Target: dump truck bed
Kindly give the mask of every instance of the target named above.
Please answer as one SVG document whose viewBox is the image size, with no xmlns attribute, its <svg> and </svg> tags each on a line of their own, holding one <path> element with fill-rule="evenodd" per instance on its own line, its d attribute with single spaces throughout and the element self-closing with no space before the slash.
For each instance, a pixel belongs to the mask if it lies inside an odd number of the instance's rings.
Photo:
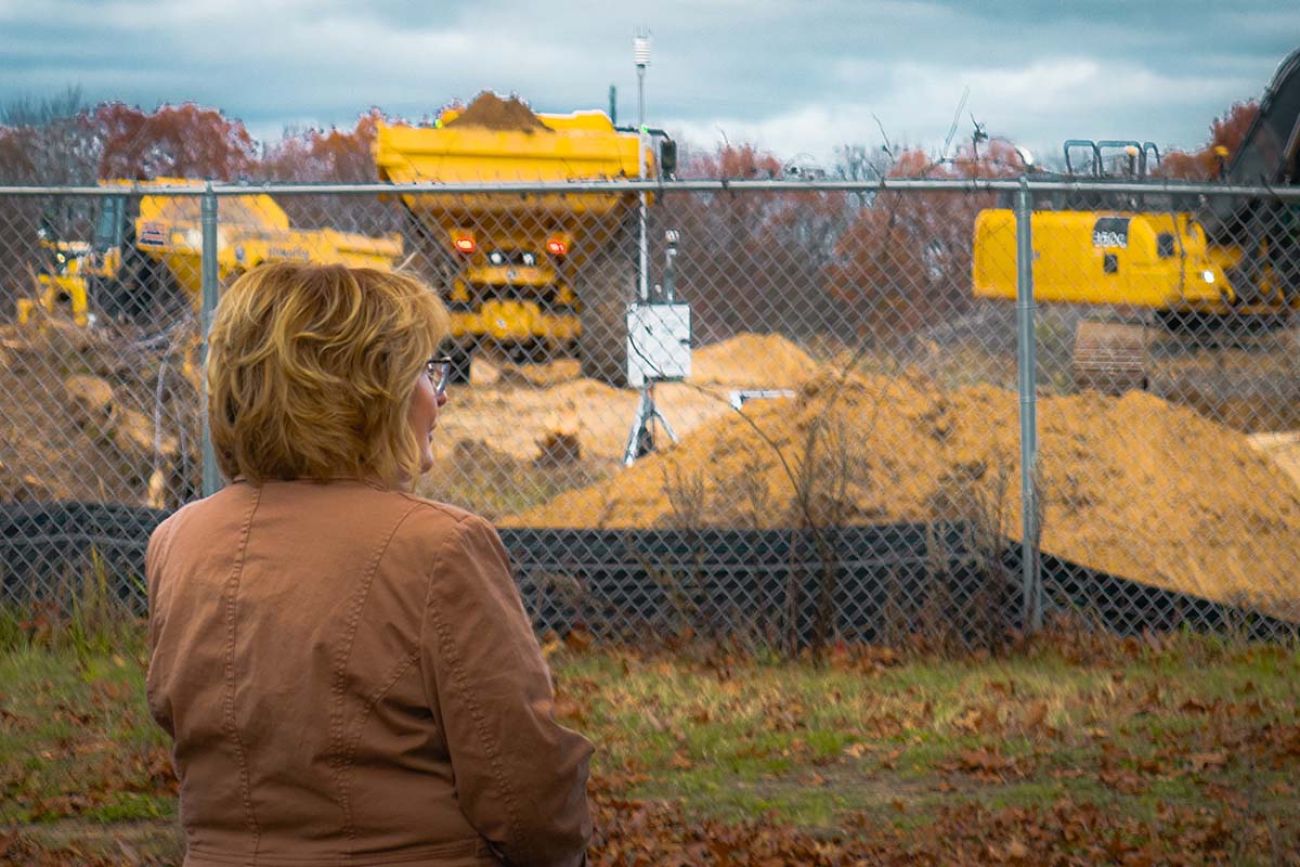
<svg viewBox="0 0 1300 867">
<path fill-rule="evenodd" d="M 443 113 L 444 125 L 438 127 L 378 126 L 374 152 L 380 179 L 396 183 L 432 182 L 446 183 L 552 182 L 638 178 L 640 137 L 634 133 L 618 131 L 601 111 L 585 111 L 568 114 L 536 116 L 542 125 L 516 129 L 454 124 L 456 113 Z M 509 196 L 478 194 L 449 196 L 404 195 L 401 200 L 429 226 L 443 231 L 475 223 L 488 216 L 508 215 L 512 220 L 541 219 L 552 227 L 576 233 L 592 232 L 598 224 L 619 219 L 636 200 L 624 194 L 586 194 Z M 653 176 L 655 168 L 647 147 L 647 176 Z"/>
<path fill-rule="evenodd" d="M 538 115 L 544 127 L 508 130 L 471 125 L 444 125 L 440 127 L 379 126 L 375 148 L 380 178 L 398 183 L 424 181 L 452 183 L 556 181 L 631 178 L 639 177 L 637 134 L 617 131 L 602 112 L 577 112 L 566 115 Z"/>
</svg>

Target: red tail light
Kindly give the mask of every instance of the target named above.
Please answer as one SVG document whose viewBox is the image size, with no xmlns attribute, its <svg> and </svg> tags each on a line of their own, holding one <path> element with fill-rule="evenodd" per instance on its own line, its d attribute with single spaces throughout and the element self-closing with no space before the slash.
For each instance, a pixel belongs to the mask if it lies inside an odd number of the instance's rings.
<svg viewBox="0 0 1300 867">
<path fill-rule="evenodd" d="M 453 245 L 456 251 L 465 255 L 471 255 L 476 251 L 477 247 L 476 242 L 472 235 L 466 234 L 457 234 L 453 236 Z"/>
<path fill-rule="evenodd" d="M 568 242 L 563 238 L 558 237 L 548 238 L 546 245 L 546 249 L 548 253 L 554 256 L 561 257 L 566 255 L 568 251 Z"/>
</svg>

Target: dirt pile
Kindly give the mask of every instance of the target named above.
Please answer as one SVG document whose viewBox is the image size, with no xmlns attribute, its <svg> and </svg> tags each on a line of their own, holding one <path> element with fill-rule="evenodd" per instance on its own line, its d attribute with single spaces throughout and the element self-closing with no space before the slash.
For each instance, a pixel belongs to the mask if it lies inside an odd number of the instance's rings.
<svg viewBox="0 0 1300 867">
<path fill-rule="evenodd" d="M 522 131 L 526 132 L 551 131 L 517 96 L 503 99 L 490 91 L 482 91 L 457 117 L 446 124 L 447 127 L 464 126 L 474 126 L 501 131 Z"/>
<path fill-rule="evenodd" d="M 1252 446 L 1267 455 L 1295 480 L 1296 484 L 1300 487 L 1300 430 L 1280 433 L 1265 433 L 1250 435 L 1248 439 Z"/>
<path fill-rule="evenodd" d="M 506 526 L 717 526 L 786 527 L 812 521 L 854 524 L 955 518 L 978 521 L 1019 539 L 1020 518 L 1017 397 L 1014 393 L 986 386 L 944 391 L 918 379 L 851 376 L 837 393 L 834 376 L 823 374 L 803 385 L 793 399 L 757 403 L 705 425 L 678 446 L 644 460 L 605 482 L 563 494 L 546 504 L 503 521 Z M 1146 583 L 1226 601 L 1245 598 L 1278 610 L 1300 598 L 1300 488 L 1239 434 L 1142 392 L 1116 399 L 1089 393 L 1042 400 L 1039 411 L 1044 510 L 1042 549 L 1075 562 Z"/>
<path fill-rule="evenodd" d="M 576 380 L 581 378 L 580 362 L 573 358 L 559 358 L 549 362 L 534 364 L 504 364 L 499 367 L 499 383 L 506 385 L 530 386 L 536 388 L 545 388 Z"/>
<path fill-rule="evenodd" d="M 726 340 L 701 347 L 693 353 L 691 383 L 699 385 L 725 385 L 743 388 L 792 388 L 814 376 L 820 368 L 817 362 L 796 345 L 780 335 L 743 333 Z"/>
<path fill-rule="evenodd" d="M 154 349 L 141 349 L 120 335 L 98 334 L 52 319 L 41 326 L 0 328 L 0 372 L 7 383 L 5 412 L 0 412 L 0 501 L 78 500 L 124 502 L 160 507 L 175 503 L 187 481 L 185 469 L 197 467 L 198 391 L 174 356 L 166 365 Z"/>
<path fill-rule="evenodd" d="M 476 356 L 471 373 L 471 388 L 454 390 L 448 410 L 442 415 L 435 445 L 440 457 L 449 457 L 459 441 L 485 441 L 519 461 L 551 460 L 554 453 L 548 441 L 559 431 L 565 438 L 564 450 L 600 464 L 617 464 L 623 453 L 639 397 L 636 391 L 612 388 L 582 375 L 577 359 L 560 358 L 543 364 L 516 364 Z M 656 387 L 656 404 L 679 436 L 684 436 L 730 411 L 730 391 L 749 388 L 791 388 L 815 375 L 820 366 L 791 341 L 778 335 L 745 333 L 701 348 L 694 353 L 692 378 L 684 383 L 666 383 Z"/>
</svg>

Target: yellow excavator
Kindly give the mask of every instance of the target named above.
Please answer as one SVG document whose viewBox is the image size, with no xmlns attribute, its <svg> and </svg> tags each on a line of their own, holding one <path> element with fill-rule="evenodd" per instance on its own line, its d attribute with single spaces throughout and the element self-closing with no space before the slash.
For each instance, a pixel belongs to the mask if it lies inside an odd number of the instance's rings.
<svg viewBox="0 0 1300 867">
<path fill-rule="evenodd" d="M 1166 335 L 1193 335 L 1193 344 L 1204 346 L 1222 342 L 1214 334 L 1267 330 L 1300 312 L 1300 203 L 1264 199 L 1244 202 L 1227 198 L 1178 194 L 1176 184 L 1156 193 L 1116 194 L 1088 187 L 1089 180 L 1146 178 L 1159 161 L 1159 151 L 1149 142 L 1070 140 L 1065 147 L 1066 178 L 1078 182 L 1078 189 L 1037 203 L 1031 222 L 1035 258 L 1033 272 L 1035 301 L 1108 307 L 1112 314 L 1081 321 L 1076 332 L 1073 361 L 1076 384 L 1113 393 L 1149 386 L 1151 348 Z M 1298 49 L 1282 62 L 1260 103 L 1260 110 L 1236 153 L 1224 162 L 1219 175 L 1228 183 L 1274 187 L 1300 184 L 1300 53 Z M 1015 217 L 1009 208 L 982 210 L 974 226 L 973 289 L 977 297 L 1012 300 L 1016 297 Z M 1081 150 L 1088 156 L 1079 166 L 1075 159 Z"/>
<path fill-rule="evenodd" d="M 585 375 L 620 385 L 626 380 L 626 307 L 637 285 L 637 195 L 626 193 L 509 194 L 404 194 L 400 196 L 415 248 L 415 264 L 446 299 L 452 320 L 452 380 L 467 381 L 472 353 L 490 345 L 522 361 L 577 350 Z M 579 111 L 567 114 L 535 114 L 517 98 L 504 99 L 484 91 L 465 109 L 445 109 L 431 127 L 379 124 L 374 152 L 380 180 L 399 183 L 551 182 L 670 176 L 675 167 L 675 145 L 663 132 L 620 129 L 601 111 Z"/>
<path fill-rule="evenodd" d="M 19 299 L 17 306 L 18 322 L 28 324 L 39 311 L 66 315 L 82 327 L 101 320 L 155 326 L 197 308 L 201 294 L 202 235 L 199 197 L 151 194 L 146 191 L 155 187 L 202 187 L 201 182 L 175 177 L 138 182 L 118 180 L 100 182 L 102 186 L 122 193 L 97 197 L 93 236 L 88 240 L 59 239 L 51 221 L 42 223 L 40 244 L 45 260 L 36 275 L 36 297 Z M 285 211 L 267 194 L 221 196 L 218 207 L 217 277 L 224 282 L 257 265 L 277 261 L 307 261 L 391 269 L 403 252 L 401 236 L 372 237 L 328 229 L 294 229 Z"/>
</svg>

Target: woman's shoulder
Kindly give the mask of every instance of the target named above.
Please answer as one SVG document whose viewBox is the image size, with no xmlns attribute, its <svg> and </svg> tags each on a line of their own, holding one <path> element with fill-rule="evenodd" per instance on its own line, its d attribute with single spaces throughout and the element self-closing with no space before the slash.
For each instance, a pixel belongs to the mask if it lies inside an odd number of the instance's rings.
<svg viewBox="0 0 1300 867">
<path fill-rule="evenodd" d="M 417 532 L 437 531 L 433 534 L 438 537 L 448 534 L 477 534 L 485 531 L 495 534 L 494 526 L 483 517 L 465 509 L 446 503 L 421 497 L 405 492 L 393 492 L 393 496 L 399 497 L 406 503 L 409 510 L 408 519 L 403 523 Z"/>
<path fill-rule="evenodd" d="M 468 510 L 401 491 L 354 483 L 265 483 L 259 487 L 243 482 L 231 484 L 216 494 L 184 506 L 162 521 L 153 532 L 151 545 L 167 548 L 173 539 L 182 538 L 189 543 L 201 543 L 205 537 L 228 541 L 232 533 L 237 535 L 250 524 L 256 529 L 302 530 L 304 526 L 331 536 L 345 531 L 356 539 L 367 535 L 363 528 L 388 539 L 388 548 L 405 549 L 418 556 L 430 554 L 449 545 L 462 546 L 496 539 L 496 529 L 484 518 Z"/>
</svg>

